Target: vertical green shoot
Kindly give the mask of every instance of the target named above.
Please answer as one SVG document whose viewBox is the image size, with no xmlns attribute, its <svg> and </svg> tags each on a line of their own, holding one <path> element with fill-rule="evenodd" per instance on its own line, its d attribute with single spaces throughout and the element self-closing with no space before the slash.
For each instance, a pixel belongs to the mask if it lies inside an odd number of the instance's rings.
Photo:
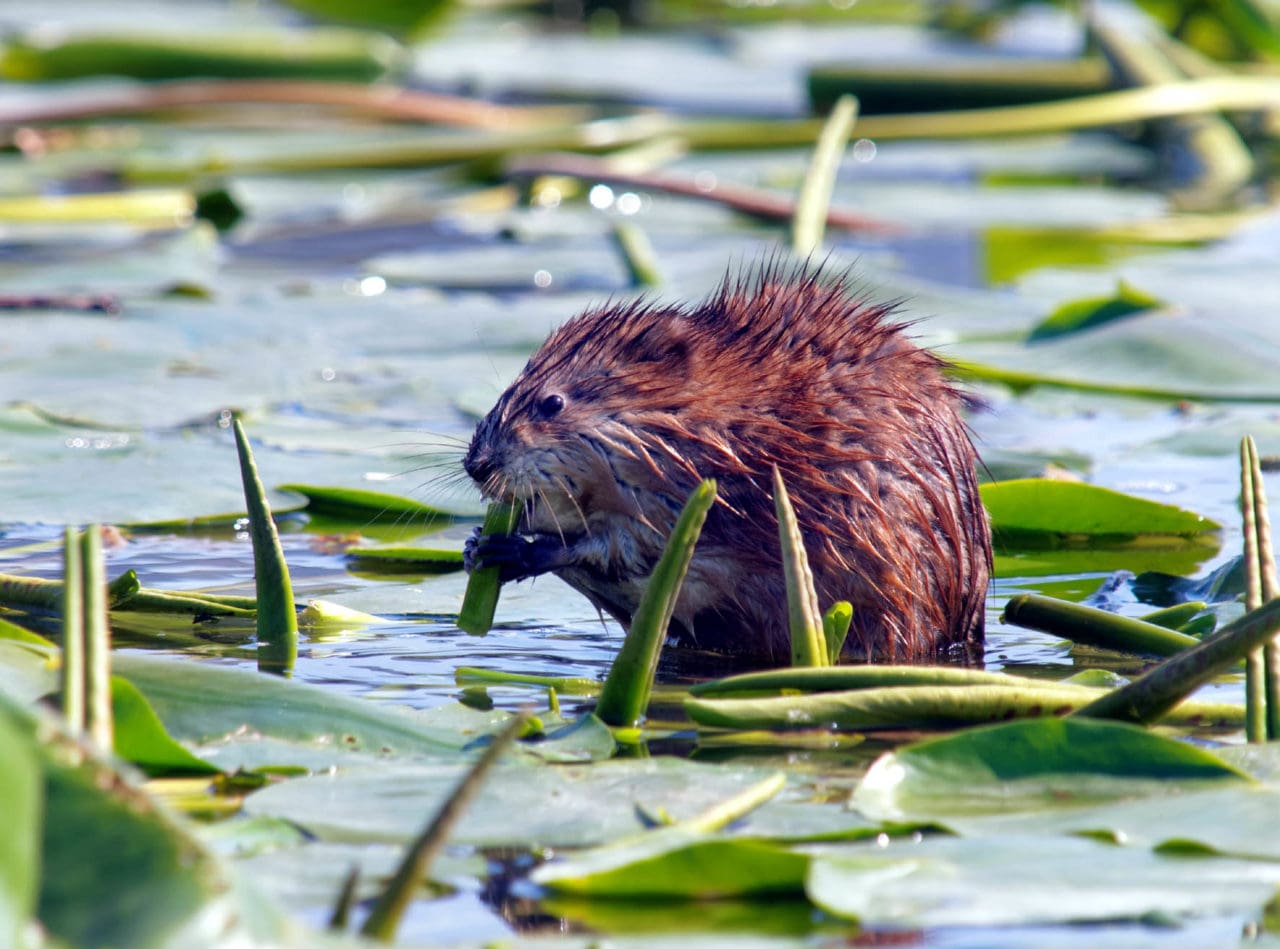
<svg viewBox="0 0 1280 949">
<path fill-rule="evenodd" d="M 822 620 L 828 660 L 828 665 L 839 665 L 844 644 L 847 638 L 853 616 L 853 607 L 848 601 L 837 601 L 823 615 Z"/>
<path fill-rule="evenodd" d="M 638 287 L 657 287 L 662 281 L 661 270 L 658 264 L 656 253 L 647 235 L 635 222 L 627 220 L 620 220 L 614 224 L 612 232 L 613 241 L 619 250 L 629 273 L 632 285 Z"/>
<path fill-rule="evenodd" d="M 107 615 L 107 594 L 100 525 L 89 524 L 81 536 L 82 598 L 84 613 L 85 731 L 90 741 L 105 754 L 109 754 L 114 746 L 110 675 L 110 634 Z"/>
<path fill-rule="evenodd" d="M 475 570 L 470 574 L 457 620 L 457 626 L 469 635 L 482 636 L 489 631 L 493 623 L 500 590 L 499 567 L 483 567 Z M 488 508 L 481 530 L 482 535 L 498 534 L 505 535 L 512 533 L 518 521 L 518 509 L 514 505 L 503 502 L 494 502 Z"/>
<path fill-rule="evenodd" d="M 822 246 L 831 197 L 840 162 L 857 118 L 858 104 L 856 98 L 850 95 L 843 95 L 837 101 L 819 135 L 809 168 L 797 198 L 791 229 L 791 248 L 797 256 L 805 257 L 818 252 Z"/>
<path fill-rule="evenodd" d="M 239 419 L 234 419 L 233 427 L 240 465 L 254 555 L 257 602 L 258 665 L 260 670 L 285 675 L 292 671 L 297 656 L 297 618 L 290 578 L 276 528 L 246 435 Z"/>
<path fill-rule="evenodd" d="M 647 707 L 658 659 L 682 583 L 691 561 L 696 543 L 706 517 L 716 499 L 716 484 L 714 480 L 704 480 L 692 493 L 676 523 L 662 555 L 650 578 L 623 644 L 611 667 L 602 689 L 596 713 L 609 726 L 626 728 L 637 724 Z"/>
<path fill-rule="evenodd" d="M 1246 582 L 1246 609 L 1255 609 L 1277 596 L 1277 578 L 1267 502 L 1256 445 L 1249 435 L 1241 441 L 1241 496 Z M 1248 656 L 1246 668 L 1246 729 L 1250 741 L 1275 740 L 1280 734 L 1280 650 L 1274 641 Z"/>
<path fill-rule="evenodd" d="M 812 574 L 796 517 L 779 470 L 774 465 L 773 474 L 775 507 L 777 514 L 787 597 L 793 666 L 810 666 L 819 667 L 828 665 L 829 651 Z"/>
<path fill-rule="evenodd" d="M 62 587 L 62 645 L 61 702 L 64 722 L 69 735 L 79 735 L 84 732 L 86 720 L 85 703 L 85 669 L 84 614 L 81 546 L 75 529 L 69 526 L 64 529 L 64 581 Z"/>
</svg>

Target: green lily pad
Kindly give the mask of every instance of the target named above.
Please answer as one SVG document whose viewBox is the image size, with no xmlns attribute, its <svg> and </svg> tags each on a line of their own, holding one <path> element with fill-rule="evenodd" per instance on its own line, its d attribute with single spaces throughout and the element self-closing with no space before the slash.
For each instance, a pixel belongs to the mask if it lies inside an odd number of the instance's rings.
<svg viewBox="0 0 1280 949">
<path fill-rule="evenodd" d="M 865 925 L 913 928 L 979 926 L 985 927 L 1113 920 L 1138 920 L 1153 914 L 1163 917 L 1256 912 L 1270 899 L 1280 879 L 1280 866 L 1265 862 L 1161 856 L 1150 851 L 1115 847 L 1080 838 L 1012 836 L 888 841 L 887 846 L 833 851 L 813 859 L 807 886 L 809 897 L 821 908 L 836 915 L 855 918 Z"/>
<path fill-rule="evenodd" d="M 369 522 L 386 522 L 401 523 L 411 519 L 421 528 L 438 521 L 452 521 L 458 517 L 453 513 L 400 496 L 358 489 L 324 487 L 300 484 L 279 485 L 279 490 L 302 494 L 307 500 L 306 511 L 337 519 L 344 519 L 360 525 Z"/>
<path fill-rule="evenodd" d="M 1082 805 L 1137 795 L 1172 793 L 1175 789 L 1225 781 L 1249 782 L 1249 775 L 1206 750 L 1132 726 L 1112 722 L 1045 718 L 972 729 L 902 748 L 878 758 L 852 795 L 852 806 L 869 818 L 890 821 L 945 821 L 948 815 L 973 815 Z"/>
<path fill-rule="evenodd" d="M 166 732 L 162 723 L 141 693 L 130 681 L 114 675 L 111 681 L 112 712 L 115 724 L 114 741 L 116 754 L 151 773 L 186 773 L 209 774 L 218 772 L 218 768 L 196 756 L 179 744 Z"/>
<path fill-rule="evenodd" d="M 993 533 L 1001 544 L 1040 546 L 1056 544 L 1070 538 L 1085 539 L 1091 542 L 1124 540 L 1157 536 L 1176 540 L 1196 537 L 1219 529 L 1220 524 L 1193 512 L 1084 483 L 1046 479 L 1022 479 L 1013 481 L 983 484 L 980 488 L 981 496 L 991 518 Z"/>
<path fill-rule="evenodd" d="M 1163 307 L 1163 302 L 1121 280 L 1114 294 L 1103 297 L 1093 297 L 1075 300 L 1065 303 L 1034 327 L 1028 337 L 1029 342 L 1080 331 L 1142 312 Z"/>
<path fill-rule="evenodd" d="M 197 743 L 211 741 L 242 730 L 298 742 L 326 742 L 353 749 L 407 753 L 440 754 L 456 748 L 467 738 L 429 727 L 412 714 L 343 695 L 330 690 L 243 670 L 184 661 L 118 654 L 113 657 L 116 673 L 132 682 L 149 701 L 170 734 L 180 740 Z"/>
<path fill-rule="evenodd" d="M 762 897 L 797 896 L 803 893 L 809 857 L 767 842 L 747 839 L 709 836 L 679 828 L 663 828 L 621 845 L 617 843 L 574 855 L 561 862 L 542 865 L 530 876 L 533 881 L 554 891 L 602 898 L 651 899 L 714 899 L 730 897 Z"/>
<path fill-rule="evenodd" d="M 588 765 L 541 766 L 519 760 L 496 767 L 458 825 L 452 840 L 479 846 L 527 847 L 595 845 L 644 829 L 636 808 L 670 813 L 679 818 L 698 814 L 771 775 L 769 770 L 707 766 L 670 757 L 644 760 L 611 760 Z M 267 787 L 245 800 L 245 812 L 252 816 L 287 817 L 323 840 L 407 840 L 417 834 L 423 821 L 438 808 L 465 772 L 466 765 L 388 765 L 375 770 L 306 777 Z"/>
</svg>

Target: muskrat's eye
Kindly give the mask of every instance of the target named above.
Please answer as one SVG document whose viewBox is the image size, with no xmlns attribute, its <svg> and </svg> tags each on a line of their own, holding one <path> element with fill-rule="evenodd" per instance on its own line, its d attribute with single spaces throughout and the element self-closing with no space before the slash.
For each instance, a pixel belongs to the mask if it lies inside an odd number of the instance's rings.
<svg viewBox="0 0 1280 949">
<path fill-rule="evenodd" d="M 557 393 L 553 393 L 544 397 L 538 404 L 538 411 L 540 415 L 546 418 L 554 417 L 564 408 L 565 400 L 561 394 Z"/>
</svg>

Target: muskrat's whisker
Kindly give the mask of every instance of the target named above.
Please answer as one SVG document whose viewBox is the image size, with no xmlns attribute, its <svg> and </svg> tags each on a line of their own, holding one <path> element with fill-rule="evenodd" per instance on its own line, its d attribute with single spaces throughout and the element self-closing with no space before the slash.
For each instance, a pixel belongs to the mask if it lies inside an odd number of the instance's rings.
<svg viewBox="0 0 1280 949">
<path fill-rule="evenodd" d="M 543 486 L 539 485 L 536 489 L 537 495 L 541 498 L 553 524 L 556 533 L 559 537 L 562 545 L 566 547 L 568 546 L 567 538 L 554 505 L 551 503 L 550 498 Z M 589 535 L 589 530 L 584 523 L 584 527 Z"/>
<path fill-rule="evenodd" d="M 554 480 L 574 507 L 582 523 L 583 531 L 587 536 L 591 536 L 591 527 L 586 512 L 571 491 L 568 484 L 562 476 L 557 476 Z"/>
</svg>

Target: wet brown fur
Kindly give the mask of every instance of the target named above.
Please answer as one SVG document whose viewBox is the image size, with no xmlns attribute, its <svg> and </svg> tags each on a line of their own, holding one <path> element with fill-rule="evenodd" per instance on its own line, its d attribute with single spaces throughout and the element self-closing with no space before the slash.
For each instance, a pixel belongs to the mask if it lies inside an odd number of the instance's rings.
<svg viewBox="0 0 1280 949">
<path fill-rule="evenodd" d="M 565 543 L 553 571 L 626 625 L 683 501 L 700 478 L 716 477 L 721 501 L 706 521 L 671 627 L 676 639 L 699 647 L 781 661 L 789 655 L 787 615 L 770 469 L 779 466 L 801 525 L 822 607 L 844 598 L 855 606 L 845 657 L 857 661 L 930 661 L 953 646 L 981 647 L 990 557 L 989 527 L 976 487 L 976 455 L 959 412 L 962 396 L 943 378 L 941 360 L 911 343 L 902 326 L 886 319 L 893 308 L 860 302 L 845 280 L 809 268 L 790 272 L 768 265 L 755 273 L 727 279 L 717 293 L 694 307 L 642 302 L 599 307 L 569 320 L 549 337 L 476 431 L 467 462 L 485 461 L 484 493 L 526 502 L 522 531 L 559 535 Z M 564 406 L 552 413 L 544 399 L 560 394 Z"/>
</svg>

